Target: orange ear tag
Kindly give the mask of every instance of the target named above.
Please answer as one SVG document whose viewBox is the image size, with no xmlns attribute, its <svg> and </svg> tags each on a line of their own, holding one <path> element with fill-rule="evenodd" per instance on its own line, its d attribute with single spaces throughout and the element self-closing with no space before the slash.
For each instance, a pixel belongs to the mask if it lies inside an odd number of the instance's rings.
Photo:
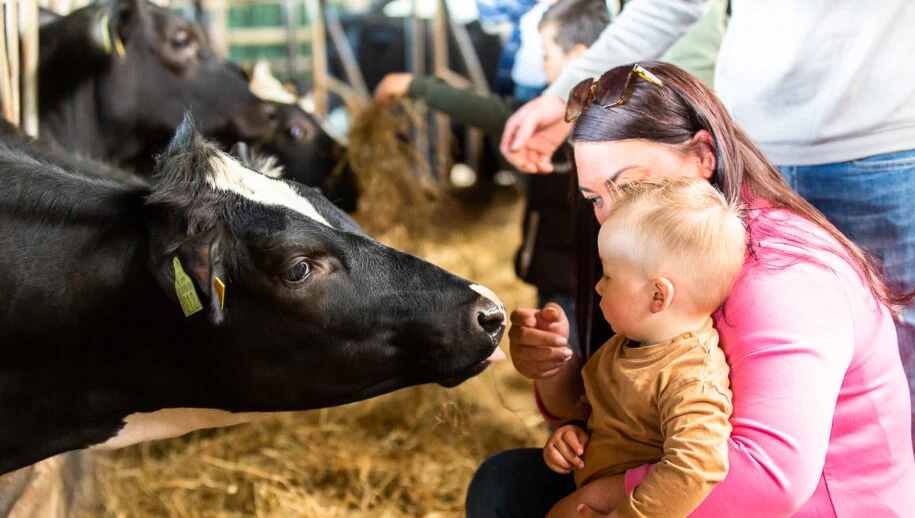
<svg viewBox="0 0 915 518">
<path fill-rule="evenodd" d="M 220 305 L 220 309 L 223 309 L 224 305 L 225 291 L 225 286 L 223 282 L 216 276 L 214 286 L 215 284 L 215 289 L 219 297 Z"/>
</svg>

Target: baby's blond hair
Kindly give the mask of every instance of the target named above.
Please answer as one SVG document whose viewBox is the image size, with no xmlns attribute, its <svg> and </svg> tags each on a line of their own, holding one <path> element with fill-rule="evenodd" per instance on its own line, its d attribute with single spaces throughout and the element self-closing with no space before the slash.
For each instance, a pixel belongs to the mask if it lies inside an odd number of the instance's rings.
<svg viewBox="0 0 915 518">
<path fill-rule="evenodd" d="M 613 257 L 621 259 L 638 268 L 649 278 L 663 275 L 671 278 L 687 289 L 689 298 L 694 301 L 697 310 L 711 313 L 724 302 L 745 260 L 747 236 L 742 212 L 737 206 L 727 203 L 723 196 L 706 179 L 681 177 L 653 179 L 629 183 L 619 187 L 613 197 L 613 208 L 601 228 L 599 236 L 599 250 L 602 258 Z"/>
</svg>

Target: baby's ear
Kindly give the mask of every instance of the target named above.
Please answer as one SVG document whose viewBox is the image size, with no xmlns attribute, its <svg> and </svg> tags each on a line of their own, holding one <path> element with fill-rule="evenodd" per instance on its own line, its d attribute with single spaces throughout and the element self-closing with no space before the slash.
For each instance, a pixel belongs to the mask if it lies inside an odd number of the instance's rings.
<svg viewBox="0 0 915 518">
<path fill-rule="evenodd" d="M 667 277 L 657 277 L 651 281 L 652 294 L 649 308 L 652 313 L 658 313 L 667 309 L 671 304 L 674 294 L 674 285 Z"/>
</svg>

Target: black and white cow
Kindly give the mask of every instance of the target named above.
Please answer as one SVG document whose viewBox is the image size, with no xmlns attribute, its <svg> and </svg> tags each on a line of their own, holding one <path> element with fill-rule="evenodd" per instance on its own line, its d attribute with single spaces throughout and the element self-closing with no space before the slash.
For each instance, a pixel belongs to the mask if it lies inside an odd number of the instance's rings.
<svg viewBox="0 0 915 518">
<path fill-rule="evenodd" d="M 346 149 L 344 144 L 335 141 L 315 118 L 296 104 L 275 103 L 274 128 L 270 133 L 269 137 L 255 144 L 254 149 L 275 157 L 283 169 L 282 176 L 306 185 L 316 187 L 331 201 L 346 212 L 354 212 L 357 207 L 359 192 L 357 178 L 345 159 Z"/>
<path fill-rule="evenodd" d="M 506 325 L 504 307 L 490 291 L 410 255 L 382 245 L 365 236 L 348 217 L 314 190 L 289 181 L 268 178 L 204 140 L 186 120 L 159 160 L 156 174 L 148 185 L 111 181 L 71 161 L 59 166 L 52 149 L 37 149 L 17 137 L 0 138 L 0 474 L 62 452 L 89 447 L 119 447 L 150 439 L 178 436 L 191 430 L 248 421 L 257 413 L 329 407 L 428 382 L 451 387 L 484 370 L 489 362 L 505 356 L 496 348 Z"/>
<path fill-rule="evenodd" d="M 144 0 L 111 0 L 107 3 L 91 5 L 57 18 L 46 12 L 39 36 L 39 112 L 41 137 L 57 143 L 65 149 L 134 169 L 142 173 L 152 171 L 155 154 L 162 151 L 181 122 L 185 110 L 192 109 L 203 134 L 227 146 L 239 141 L 255 141 L 264 137 L 271 128 L 273 106 L 258 99 L 233 67 L 217 58 L 195 25 L 181 16 Z"/>
<path fill-rule="evenodd" d="M 272 73 L 268 61 L 259 61 L 249 71 L 242 67 L 238 67 L 238 72 L 248 82 L 253 93 L 264 101 L 273 104 L 273 117 L 271 129 L 266 136 L 257 142 L 252 143 L 255 151 L 275 157 L 281 169 L 277 174 L 308 186 L 318 187 L 325 196 L 336 205 L 347 212 L 355 212 L 359 196 L 358 181 L 346 158 L 346 137 L 338 134 L 305 108 L 306 104 L 302 99 L 288 90 Z"/>
</svg>

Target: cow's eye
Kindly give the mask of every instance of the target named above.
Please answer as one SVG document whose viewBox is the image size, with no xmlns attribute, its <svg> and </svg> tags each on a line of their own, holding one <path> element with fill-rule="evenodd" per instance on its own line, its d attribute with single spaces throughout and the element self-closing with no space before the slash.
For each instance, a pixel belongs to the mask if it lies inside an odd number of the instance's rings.
<svg viewBox="0 0 915 518">
<path fill-rule="evenodd" d="M 179 30 L 173 37 L 171 41 L 172 46 L 177 50 L 181 50 L 189 46 L 191 42 L 190 32 L 186 30 Z"/>
<path fill-rule="evenodd" d="M 311 266 L 307 260 L 301 260 L 285 271 L 282 275 L 283 280 L 289 283 L 298 283 L 304 281 L 309 275 L 311 271 Z"/>
<path fill-rule="evenodd" d="M 301 125 L 297 124 L 291 124 L 288 130 L 290 137 L 297 141 L 302 141 L 308 139 L 309 133 L 307 129 Z"/>
</svg>

